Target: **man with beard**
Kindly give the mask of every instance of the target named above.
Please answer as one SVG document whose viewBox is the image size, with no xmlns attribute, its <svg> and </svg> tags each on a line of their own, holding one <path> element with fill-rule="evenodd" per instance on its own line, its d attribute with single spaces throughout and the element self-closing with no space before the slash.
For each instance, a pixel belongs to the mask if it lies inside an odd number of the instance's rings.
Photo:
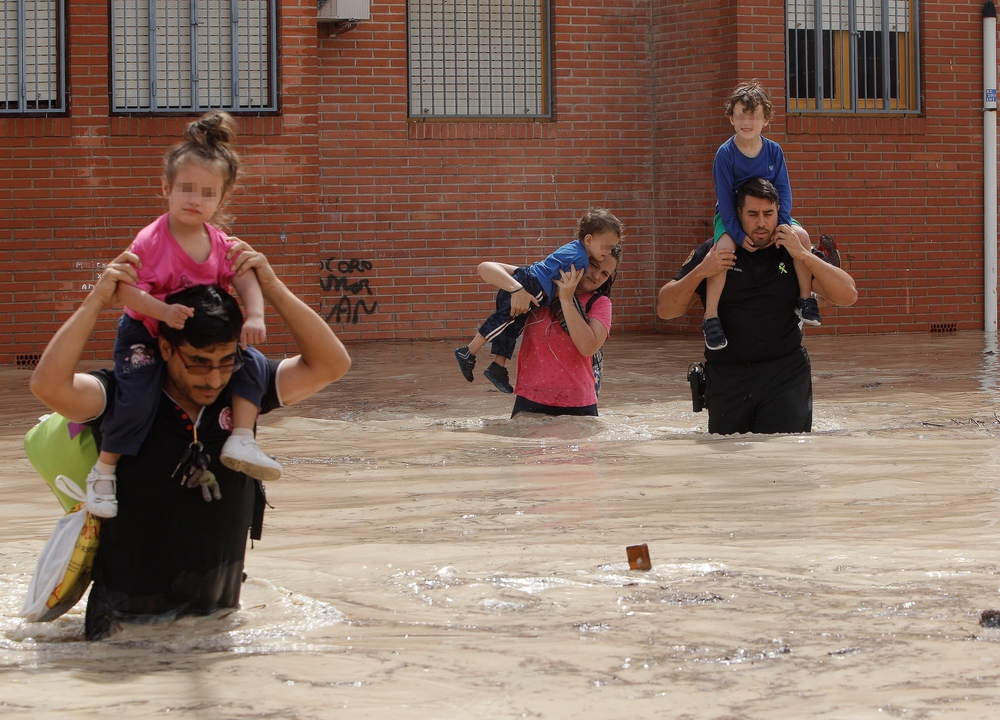
<svg viewBox="0 0 1000 720">
<path fill-rule="evenodd" d="M 737 192 L 737 211 L 747 240 L 735 250 L 719 250 L 710 239 L 690 254 L 675 278 L 662 287 L 658 295 L 657 312 L 660 318 L 669 319 L 683 315 L 699 296 L 704 304 L 706 279 L 720 272 L 728 272 L 725 289 L 719 303 L 719 316 L 727 330 L 728 345 L 720 350 L 705 350 L 706 405 L 709 415 L 708 428 L 710 433 L 798 433 L 811 431 L 812 411 L 811 369 L 808 355 L 801 343 L 802 331 L 795 309 L 799 294 L 793 259 L 805 263 L 813 275 L 813 292 L 831 305 L 848 306 L 858 299 L 854 281 L 847 273 L 804 249 L 788 225 L 778 225 L 779 194 L 771 183 L 759 178 L 747 182 Z"/>
</svg>

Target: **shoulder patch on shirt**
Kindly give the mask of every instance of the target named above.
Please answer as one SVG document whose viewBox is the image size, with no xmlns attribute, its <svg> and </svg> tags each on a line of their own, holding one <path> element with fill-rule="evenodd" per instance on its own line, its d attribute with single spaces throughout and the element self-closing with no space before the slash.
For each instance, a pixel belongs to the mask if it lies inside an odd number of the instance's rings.
<svg viewBox="0 0 1000 720">
<path fill-rule="evenodd" d="M 694 258 L 696 250 L 692 250 L 685 260 L 681 265 L 685 265 L 689 263 Z"/>
</svg>

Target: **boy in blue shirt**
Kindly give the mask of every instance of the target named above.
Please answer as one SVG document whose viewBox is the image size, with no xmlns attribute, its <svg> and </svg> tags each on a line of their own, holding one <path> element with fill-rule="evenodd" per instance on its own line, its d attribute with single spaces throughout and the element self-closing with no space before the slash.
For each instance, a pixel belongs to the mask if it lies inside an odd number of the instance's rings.
<svg viewBox="0 0 1000 720">
<path fill-rule="evenodd" d="M 496 311 L 486 320 L 470 343 L 455 350 L 455 356 L 466 381 L 473 382 L 477 353 L 487 341 L 491 341 L 494 360 L 483 374 L 500 391 L 509 394 L 513 393 L 506 364 L 513 354 L 517 340 L 523 329 L 527 314 L 533 306 L 545 306 L 554 298 L 553 281 L 564 272 L 568 274 L 573 270 L 588 269 L 590 260 L 600 263 L 621 240 L 624 225 L 611 213 L 603 209 L 591 209 L 579 221 L 577 239 L 559 248 L 543 260 L 514 271 L 513 277 L 522 287 L 512 292 L 500 289 L 496 297 Z"/>
<path fill-rule="evenodd" d="M 780 145 L 762 136 L 762 132 L 773 116 L 773 107 L 770 99 L 758 80 L 739 83 L 726 100 L 726 113 L 736 133 L 719 148 L 713 166 L 713 173 L 717 198 L 714 239 L 718 247 L 731 250 L 748 240 L 739 222 L 735 201 L 737 189 L 750 179 L 760 178 L 770 181 L 780 194 L 778 225 L 789 225 L 805 248 L 811 250 L 809 235 L 791 216 L 792 198 L 788 175 Z M 726 280 L 726 273 L 720 273 L 707 280 L 703 329 L 706 346 L 712 350 L 722 349 L 728 344 L 718 315 L 718 305 Z M 800 290 L 800 298 L 795 312 L 805 324 L 819 326 L 821 322 L 817 301 L 812 295 L 812 275 L 802 263 L 795 261 L 794 266 Z"/>
</svg>

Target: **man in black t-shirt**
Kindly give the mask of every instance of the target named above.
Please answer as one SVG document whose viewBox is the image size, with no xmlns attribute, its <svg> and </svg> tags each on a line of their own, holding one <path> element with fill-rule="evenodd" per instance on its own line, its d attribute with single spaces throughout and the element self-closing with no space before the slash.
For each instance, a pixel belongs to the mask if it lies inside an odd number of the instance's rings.
<svg viewBox="0 0 1000 720">
<path fill-rule="evenodd" d="M 658 292 L 657 315 L 666 320 L 684 314 L 699 296 L 704 304 L 706 279 L 720 272 L 728 272 L 725 289 L 720 300 L 719 313 L 729 344 L 720 350 L 705 350 L 706 404 L 709 414 L 708 432 L 721 434 L 742 433 L 790 433 L 811 431 L 812 415 L 811 370 L 795 308 L 799 295 L 793 260 L 803 262 L 813 274 L 813 292 L 833 305 L 848 306 L 857 300 L 856 286 L 848 274 L 804 249 L 789 226 L 778 226 L 778 193 L 770 182 L 757 178 L 744 184 L 737 193 L 737 209 L 747 239 L 735 251 L 720 250 L 710 239 L 690 254 L 676 277 Z"/>
<path fill-rule="evenodd" d="M 165 367 L 163 389 L 151 430 L 136 456 L 121 458 L 117 475 L 118 516 L 103 520 L 85 621 L 87 639 L 101 639 L 119 622 L 150 622 L 238 607 L 248 531 L 262 512 L 263 491 L 258 482 L 219 463 L 220 449 L 232 430 L 230 377 L 243 360 L 237 347 L 243 320 L 237 302 L 220 288 L 198 285 L 168 298 L 195 309 L 181 331 L 162 330 L 158 343 Z M 115 380 L 112 371 L 74 372 L 102 310 L 112 302 L 118 282 L 136 283 L 138 258 L 127 251 L 110 263 L 93 290 L 50 342 L 31 377 L 31 391 L 52 409 L 73 421 L 99 425 L 109 398 L 114 396 Z M 286 324 L 302 354 L 267 364 L 267 388 L 261 412 L 303 400 L 343 375 L 351 365 L 348 354 L 327 323 L 299 299 L 277 278 L 265 257 L 242 242 L 231 251 L 237 273 L 256 272 L 262 293 Z M 179 480 L 188 461 L 214 474 L 214 483 L 206 473 L 189 473 L 190 482 Z M 196 439 L 201 444 L 203 456 L 184 458 Z"/>
</svg>

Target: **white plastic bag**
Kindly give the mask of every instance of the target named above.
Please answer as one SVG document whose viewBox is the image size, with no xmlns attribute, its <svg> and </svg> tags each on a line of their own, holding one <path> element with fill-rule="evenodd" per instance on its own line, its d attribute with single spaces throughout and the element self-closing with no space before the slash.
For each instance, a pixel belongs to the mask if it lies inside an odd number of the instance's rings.
<svg viewBox="0 0 1000 720">
<path fill-rule="evenodd" d="M 100 521 L 86 512 L 84 503 L 80 503 L 60 519 L 39 558 L 35 573 L 30 583 L 21 616 L 33 622 L 45 622 L 53 620 L 63 614 L 79 601 L 88 586 L 99 539 Z"/>
</svg>

